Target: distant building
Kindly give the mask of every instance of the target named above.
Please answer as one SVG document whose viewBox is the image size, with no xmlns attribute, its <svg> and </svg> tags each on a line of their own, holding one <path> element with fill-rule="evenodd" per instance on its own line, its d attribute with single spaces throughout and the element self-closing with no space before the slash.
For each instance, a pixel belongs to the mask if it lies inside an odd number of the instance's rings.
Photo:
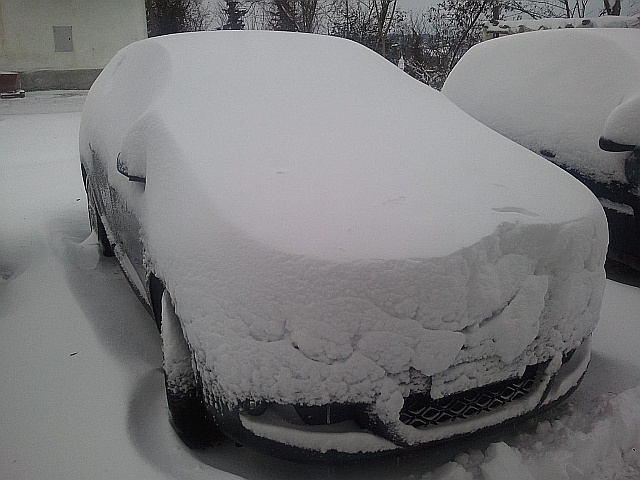
<svg viewBox="0 0 640 480">
<path fill-rule="evenodd" d="M 89 88 L 95 78 L 116 52 L 128 44 L 147 37 L 145 0 L 0 0 L 0 71 L 10 71 L 19 72 L 19 86 L 26 90 Z"/>
<path fill-rule="evenodd" d="M 482 36 L 483 40 L 487 40 L 513 34 L 541 30 L 568 28 L 640 28 L 640 16 L 632 17 L 610 16 L 604 16 L 596 18 L 550 18 L 534 20 L 521 20 L 503 21 L 497 20 L 485 21 L 483 24 Z"/>
</svg>

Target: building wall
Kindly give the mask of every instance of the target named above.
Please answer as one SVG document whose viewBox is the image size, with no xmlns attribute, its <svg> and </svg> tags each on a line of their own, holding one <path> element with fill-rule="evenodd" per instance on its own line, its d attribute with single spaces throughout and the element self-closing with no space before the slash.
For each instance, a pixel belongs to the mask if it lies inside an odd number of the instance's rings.
<svg viewBox="0 0 640 480">
<path fill-rule="evenodd" d="M 118 50 L 133 42 L 147 37 L 146 17 L 144 0 L 0 0 L 0 70 L 24 72 L 44 71 L 93 70 L 103 68 Z M 54 26 L 58 39 L 54 39 Z M 71 39 L 66 37 L 70 29 Z"/>
</svg>

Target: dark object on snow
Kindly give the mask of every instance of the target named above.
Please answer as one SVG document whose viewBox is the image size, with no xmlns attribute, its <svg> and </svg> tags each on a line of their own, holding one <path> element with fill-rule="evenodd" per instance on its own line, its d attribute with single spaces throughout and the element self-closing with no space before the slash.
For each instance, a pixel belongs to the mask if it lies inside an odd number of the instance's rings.
<svg viewBox="0 0 640 480">
<path fill-rule="evenodd" d="M 18 73 L 14 72 L 0 72 L 0 98 L 24 98 L 26 94 L 24 90 L 16 88 L 18 79 Z"/>
</svg>

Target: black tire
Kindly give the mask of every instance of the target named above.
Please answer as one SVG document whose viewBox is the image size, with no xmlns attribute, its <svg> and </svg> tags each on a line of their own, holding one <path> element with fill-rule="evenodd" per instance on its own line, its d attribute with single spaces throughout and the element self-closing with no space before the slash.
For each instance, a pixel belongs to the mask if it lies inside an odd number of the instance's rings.
<svg viewBox="0 0 640 480">
<path fill-rule="evenodd" d="M 201 449 L 211 446 L 221 435 L 205 403 L 202 385 L 192 365 L 192 355 L 184 336 L 180 322 L 176 315 L 169 293 L 164 289 L 161 298 L 161 330 L 164 360 L 163 364 L 167 402 L 171 425 L 182 441 L 189 447 L 195 449 Z"/>
<path fill-rule="evenodd" d="M 106 231 L 100 217 L 96 211 L 96 230 L 99 242 L 101 246 L 102 251 L 102 255 L 106 257 L 112 257 L 116 255 L 106 233 Z"/>
<path fill-rule="evenodd" d="M 87 197 L 88 211 L 89 220 L 92 231 L 96 232 L 101 248 L 102 255 L 106 257 L 113 257 L 115 254 L 112 246 L 109 240 L 104 226 L 102 222 L 98 211 L 95 205 L 94 197 L 88 181 L 88 177 L 83 166 L 81 166 L 85 189 Z"/>
<path fill-rule="evenodd" d="M 159 333 L 161 333 L 162 303 L 162 297 L 164 290 L 164 286 L 160 280 L 154 275 L 150 274 L 148 279 L 149 295 L 153 317 Z"/>
</svg>

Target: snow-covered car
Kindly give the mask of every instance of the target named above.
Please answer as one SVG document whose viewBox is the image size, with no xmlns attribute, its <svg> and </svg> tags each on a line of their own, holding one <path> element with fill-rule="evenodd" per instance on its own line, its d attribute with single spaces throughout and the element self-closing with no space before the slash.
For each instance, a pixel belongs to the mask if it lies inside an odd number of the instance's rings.
<svg viewBox="0 0 640 480">
<path fill-rule="evenodd" d="M 569 174 L 469 117 L 443 95 L 418 82 L 375 53 L 354 42 L 331 37 L 289 33 L 223 31 L 158 37 L 132 44 L 117 54 L 100 75 L 87 96 L 81 120 L 80 153 L 92 226 L 106 254 L 115 253 L 131 283 L 161 327 L 168 404 L 173 427 L 188 444 L 196 444 L 217 428 L 238 442 L 289 458 L 327 460 L 405 450 L 480 430 L 546 409 L 572 392 L 584 374 L 590 357 L 590 335 L 598 321 L 605 278 L 603 265 L 607 246 L 606 217 L 593 194 Z"/>
<path fill-rule="evenodd" d="M 443 93 L 469 114 L 500 133 L 559 165 L 587 185 L 601 201 L 608 219 L 610 235 L 609 257 L 640 270 L 640 31 L 634 28 L 582 28 L 544 31 L 518 34 L 481 43 L 470 49 L 452 71 L 443 88 Z"/>
</svg>

